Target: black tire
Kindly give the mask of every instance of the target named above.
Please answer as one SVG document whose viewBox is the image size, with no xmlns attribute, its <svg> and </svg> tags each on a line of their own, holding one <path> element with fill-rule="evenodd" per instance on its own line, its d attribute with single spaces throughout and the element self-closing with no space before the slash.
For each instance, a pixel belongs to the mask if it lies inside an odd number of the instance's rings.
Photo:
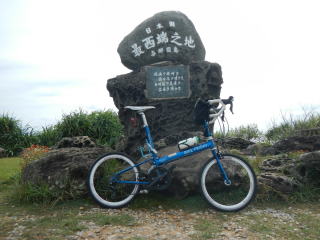
<svg viewBox="0 0 320 240">
<path fill-rule="evenodd" d="M 256 176 L 252 168 L 245 160 L 238 156 L 230 154 L 224 154 L 221 158 L 221 162 L 225 171 L 226 171 L 228 177 L 231 181 L 230 185 L 226 184 L 216 161 L 211 159 L 205 163 L 200 173 L 200 190 L 202 195 L 209 204 L 214 208 L 220 211 L 233 212 L 238 211 L 246 207 L 254 199 L 257 189 L 257 183 Z"/>
<path fill-rule="evenodd" d="M 138 193 L 139 189 L 139 184 L 121 183 L 116 183 L 111 180 L 115 173 L 127 168 L 132 167 L 132 169 L 122 174 L 121 175 L 120 180 L 133 181 L 138 181 L 139 177 L 139 172 L 137 167 L 133 167 L 135 165 L 131 158 L 122 153 L 110 153 L 101 157 L 94 162 L 90 169 L 87 181 L 87 184 L 90 194 L 97 203 L 103 207 L 110 208 L 120 208 L 126 205 L 133 200 L 134 196 Z"/>
</svg>

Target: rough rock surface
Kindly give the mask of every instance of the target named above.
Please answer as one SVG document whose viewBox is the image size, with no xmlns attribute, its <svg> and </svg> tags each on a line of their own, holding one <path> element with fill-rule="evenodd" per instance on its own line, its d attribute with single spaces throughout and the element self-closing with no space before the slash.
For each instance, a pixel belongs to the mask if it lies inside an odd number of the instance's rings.
<svg viewBox="0 0 320 240">
<path fill-rule="evenodd" d="M 46 183 L 51 187 L 56 187 L 63 190 L 76 192 L 77 194 L 82 195 L 86 193 L 87 191 L 85 184 L 90 165 L 100 156 L 111 151 L 111 149 L 102 147 L 78 148 L 73 147 L 71 148 L 61 148 L 53 150 L 40 159 L 29 164 L 24 170 L 22 174 L 22 181 L 35 184 Z"/>
<path fill-rule="evenodd" d="M 268 152 L 268 151 L 271 147 L 270 145 L 261 143 L 255 143 L 251 145 L 249 145 L 246 149 L 242 149 L 242 153 L 248 155 L 255 155 L 253 156 L 259 155 L 263 155 Z"/>
<path fill-rule="evenodd" d="M 218 146 L 220 146 L 225 149 L 234 149 L 241 150 L 246 149 L 250 146 L 254 144 L 255 143 L 248 140 L 242 138 L 236 137 L 228 137 L 226 138 L 218 138 L 216 142 L 217 142 Z"/>
<path fill-rule="evenodd" d="M 295 136 L 284 139 L 277 142 L 272 146 L 268 148 L 263 149 L 262 154 L 265 155 L 274 155 L 276 154 L 289 152 L 302 150 L 305 151 L 313 151 L 320 150 L 320 135 L 315 135 L 313 136 Z"/>
<path fill-rule="evenodd" d="M 123 64 L 130 69 L 135 70 L 139 69 L 142 66 L 164 61 L 178 62 L 184 64 L 188 64 L 194 61 L 200 61 L 205 59 L 205 49 L 199 36 L 193 24 L 187 16 L 180 12 L 172 11 L 156 13 L 154 16 L 144 21 L 140 24 L 129 34 L 123 39 L 118 48 L 119 55 Z"/>
<path fill-rule="evenodd" d="M 78 136 L 74 137 L 65 137 L 60 140 L 56 145 L 55 148 L 66 148 L 75 147 L 79 148 L 88 147 L 96 147 L 96 144 L 87 136 Z"/>
<path fill-rule="evenodd" d="M 191 193 L 197 192 L 199 187 L 199 175 L 201 170 L 203 166 L 212 155 L 211 150 L 207 150 L 195 155 L 186 157 L 177 161 L 168 164 L 166 167 L 169 168 L 174 165 L 172 172 L 172 182 L 170 186 L 166 191 L 173 195 L 177 198 L 181 199 L 187 196 Z M 159 151 L 160 155 L 168 155 L 175 152 L 179 151 L 177 146 L 169 146 L 164 148 Z"/>
<path fill-rule="evenodd" d="M 258 178 L 258 182 L 262 188 L 266 187 L 279 193 L 290 193 L 296 191 L 298 187 L 306 184 L 309 185 L 320 186 L 320 182 L 319 178 L 320 174 L 320 151 L 314 151 L 316 152 L 311 152 L 300 155 L 297 159 L 291 159 L 286 155 L 282 155 L 265 160 L 260 167 L 261 172 Z"/>
<path fill-rule="evenodd" d="M 172 139 L 183 140 L 185 135 L 189 132 L 201 130 L 201 127 L 195 125 L 193 119 L 193 109 L 197 98 L 208 99 L 220 98 L 221 83 L 223 82 L 221 68 L 218 64 L 205 61 L 190 63 L 190 88 L 192 92 L 190 98 L 184 99 L 158 100 L 148 100 L 145 94 L 146 84 L 145 74 L 143 71 L 137 72 L 132 72 L 128 74 L 118 76 L 108 80 L 107 88 L 116 106 L 119 110 L 119 117 L 124 127 L 124 133 L 127 139 L 123 150 L 131 155 L 136 151 L 137 146 L 143 144 L 144 134 L 140 126 L 136 128 L 132 128 L 129 121 L 130 117 L 134 116 L 133 112 L 129 110 L 124 110 L 125 106 L 134 105 L 138 106 L 151 105 L 156 107 L 156 109 L 148 110 L 146 114 L 149 125 L 151 129 L 151 133 L 155 141 L 167 137 L 171 137 Z M 140 117 L 138 116 L 140 122 Z"/>
</svg>

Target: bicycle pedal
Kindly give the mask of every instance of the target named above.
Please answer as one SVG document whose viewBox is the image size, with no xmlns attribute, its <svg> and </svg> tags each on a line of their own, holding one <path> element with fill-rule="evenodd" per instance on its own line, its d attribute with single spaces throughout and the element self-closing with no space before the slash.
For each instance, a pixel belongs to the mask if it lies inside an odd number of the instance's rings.
<svg viewBox="0 0 320 240">
<path fill-rule="evenodd" d="M 140 189 L 139 194 L 148 194 L 150 192 L 148 190 L 144 189 L 145 190 L 141 190 Z"/>
</svg>

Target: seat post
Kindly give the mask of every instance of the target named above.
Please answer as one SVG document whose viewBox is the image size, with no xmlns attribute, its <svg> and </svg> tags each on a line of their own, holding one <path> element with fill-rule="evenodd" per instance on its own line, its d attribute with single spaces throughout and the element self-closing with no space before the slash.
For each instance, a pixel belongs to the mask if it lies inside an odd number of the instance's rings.
<svg viewBox="0 0 320 240">
<path fill-rule="evenodd" d="M 139 111 L 138 114 L 142 116 L 141 117 L 143 122 L 143 127 L 149 126 L 148 125 L 145 115 L 143 111 Z"/>
<path fill-rule="evenodd" d="M 148 124 L 146 118 L 146 117 L 143 111 L 138 111 L 138 114 L 142 116 L 141 117 L 143 122 L 143 127 L 145 130 L 147 142 L 148 145 L 149 143 L 149 147 L 151 151 L 154 158 L 157 157 L 157 152 L 154 148 L 154 144 L 153 141 Z"/>
</svg>

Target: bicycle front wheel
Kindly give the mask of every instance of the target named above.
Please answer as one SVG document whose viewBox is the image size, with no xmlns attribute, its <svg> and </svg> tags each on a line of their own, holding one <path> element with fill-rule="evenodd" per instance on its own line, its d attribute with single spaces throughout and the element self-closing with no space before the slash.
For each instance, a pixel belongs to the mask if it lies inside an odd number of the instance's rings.
<svg viewBox="0 0 320 240">
<path fill-rule="evenodd" d="M 139 185 L 131 182 L 137 182 L 139 178 L 139 173 L 137 168 L 132 160 L 127 156 L 121 153 L 110 153 L 103 156 L 97 160 L 92 166 L 89 172 L 88 181 L 87 180 L 90 195 L 92 196 L 95 201 L 103 207 L 114 208 L 119 208 L 124 206 L 130 202 L 134 197 L 137 193 L 139 189 Z M 116 174 L 125 169 L 130 169 L 120 174 Z"/>
<path fill-rule="evenodd" d="M 237 156 L 229 154 L 222 155 L 222 156 L 220 161 L 230 181 L 231 182 L 225 182 L 216 160 L 210 159 L 204 166 L 201 172 L 200 181 L 201 192 L 204 197 L 211 206 L 218 210 L 231 212 L 234 211 L 238 211 L 246 207 L 251 202 L 255 195 L 257 186 L 256 176 L 250 165 L 243 159 Z"/>
</svg>

